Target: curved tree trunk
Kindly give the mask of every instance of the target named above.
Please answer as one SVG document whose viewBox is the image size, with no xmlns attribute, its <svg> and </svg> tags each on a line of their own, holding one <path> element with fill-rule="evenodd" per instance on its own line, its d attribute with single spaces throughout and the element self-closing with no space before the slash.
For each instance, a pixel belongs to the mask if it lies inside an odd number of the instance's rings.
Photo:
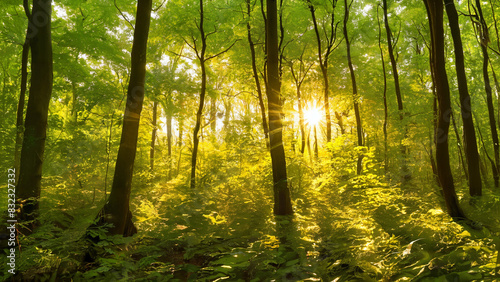
<svg viewBox="0 0 500 282">
<path fill-rule="evenodd" d="M 378 32 L 378 45 L 379 46 L 382 65 L 383 77 L 384 82 L 383 85 L 383 92 L 384 114 L 383 131 L 384 137 L 384 171 L 387 177 L 389 168 L 388 161 L 388 143 L 387 138 L 388 140 L 387 125 L 388 116 L 387 95 L 387 79 L 384 55 L 381 42 L 381 28 L 380 21 L 378 15 L 378 8 L 377 11 Z"/>
<path fill-rule="evenodd" d="M 100 214 L 100 220 L 99 224 L 106 223 L 110 223 L 114 225 L 107 231 L 111 234 L 120 234 L 124 236 L 130 236 L 138 232 L 131 219 L 132 215 L 129 206 L 134 164 L 136 152 L 140 117 L 143 104 L 146 67 L 146 55 L 152 5 L 152 0 L 138 0 L 137 9 L 137 14 L 131 56 L 131 71 L 127 94 L 127 100 L 124 115 L 121 139 L 115 169 L 112 187 L 109 199 Z"/>
<path fill-rule="evenodd" d="M 38 202 L 41 192 L 41 187 L 42 169 L 46 137 L 46 133 L 48 113 L 48 109 L 52 92 L 53 72 L 51 33 L 51 0 L 44 1 L 34 1 L 32 11 L 32 16 L 29 20 L 27 36 L 30 40 L 31 56 L 31 86 L 29 92 L 29 97 L 24 125 L 25 129 L 21 154 L 19 177 L 19 181 L 16 188 L 16 197 L 18 202 L 22 204 L 18 217 L 22 220 L 35 220 L 38 209 Z"/>
<path fill-rule="evenodd" d="M 336 39 L 335 11 L 337 0 L 333 0 L 330 2 L 332 5 L 330 26 L 330 31 L 331 32 L 327 33 L 325 28 L 325 33 L 327 42 L 326 46 L 325 51 L 323 51 L 319 27 L 315 12 L 315 8 L 310 0 L 307 1 L 311 15 L 315 31 L 318 49 L 318 58 L 323 79 L 324 85 L 323 89 L 324 101 L 325 118 L 326 126 L 326 136 L 327 142 L 331 142 L 331 119 L 329 103 L 329 90 L 328 67 L 328 60 L 330 55 L 336 47 L 334 46 Z"/>
<path fill-rule="evenodd" d="M 277 25 L 277 5 L 276 0 L 267 0 L 267 53 L 268 67 L 267 76 L 268 86 L 267 90 L 268 102 L 269 131 L 270 149 L 272 163 L 274 196 L 274 213 L 277 215 L 289 215 L 293 213 L 287 179 L 286 162 L 282 138 L 282 121 L 281 119 L 282 109 L 280 97 L 279 60 Z"/>
<path fill-rule="evenodd" d="M 398 107 L 399 117 L 401 125 L 404 127 L 404 134 L 403 139 L 407 139 L 407 129 L 405 124 L 404 126 L 404 111 L 400 86 L 399 79 L 397 64 L 394 54 L 394 51 L 392 39 L 392 33 L 389 24 L 387 12 L 387 0 L 383 0 L 384 21 L 386 32 L 387 41 L 390 61 L 391 63 L 393 77 L 394 79 L 395 89 Z M 410 173 L 408 169 L 407 160 L 407 149 L 402 140 L 400 147 L 402 158 L 401 169 L 403 176 L 403 181 L 409 180 L 411 177 Z"/>
<path fill-rule="evenodd" d="M 449 215 L 454 218 L 465 218 L 465 215 L 459 205 L 457 196 L 455 190 L 449 159 L 448 137 L 449 132 L 451 108 L 449 84 L 447 78 L 444 51 L 443 7 L 443 3 L 441 0 L 437 1 L 433 0 L 423 0 L 426 6 L 429 20 L 432 37 L 432 63 L 433 77 L 439 102 L 438 109 L 439 109 L 437 130 L 436 143 L 436 153 L 438 177 L 442 188 L 445 201 Z"/>
<path fill-rule="evenodd" d="M 348 37 L 347 24 L 349 17 L 349 13 L 350 5 L 348 5 L 347 0 L 344 0 L 345 6 L 344 26 L 343 30 L 344 34 L 344 38 L 346 42 L 348 63 L 350 71 L 352 85 L 353 101 L 356 120 L 357 140 L 357 146 L 363 146 L 363 132 L 362 128 L 360 112 L 359 107 L 359 96 L 357 92 L 357 88 L 356 79 L 352 62 L 351 55 L 350 46 L 350 42 Z M 362 171 L 362 164 L 363 154 L 359 154 L 357 162 L 357 175 L 360 175 Z"/>
<path fill-rule="evenodd" d="M 476 30 L 479 34 L 482 56 L 483 54 L 483 68 L 482 68 L 486 94 L 490 128 L 491 132 L 494 150 L 494 157 L 495 165 L 497 169 L 493 171 L 493 175 L 494 179 L 495 187 L 499 187 L 499 173 L 498 169 L 500 164 L 500 147 L 498 133 L 495 120 L 495 114 L 494 110 L 492 92 L 488 71 L 488 63 L 489 59 L 488 48 L 489 39 L 488 34 L 488 28 L 483 16 L 480 1 L 476 0 L 476 7 L 480 23 L 480 26 L 478 30 Z"/>
<path fill-rule="evenodd" d="M 467 163 L 467 167 L 469 184 L 469 192 L 471 196 L 480 196 L 482 193 L 482 185 L 479 164 L 479 157 L 477 145 L 476 136 L 472 115 L 472 109 L 465 70 L 463 49 L 460 31 L 458 16 L 453 0 L 444 0 L 445 6 L 454 43 L 455 55 L 455 66 L 457 75 L 458 87 L 460 97 L 461 113 L 463 125 L 464 137 L 464 146 Z"/>
</svg>

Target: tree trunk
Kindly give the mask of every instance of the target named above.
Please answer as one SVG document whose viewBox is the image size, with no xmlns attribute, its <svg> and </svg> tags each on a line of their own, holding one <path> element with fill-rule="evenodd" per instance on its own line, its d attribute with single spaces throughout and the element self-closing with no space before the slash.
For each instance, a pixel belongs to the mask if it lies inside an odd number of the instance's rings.
<svg viewBox="0 0 500 282">
<path fill-rule="evenodd" d="M 453 38 L 455 53 L 455 64 L 457 76 L 459 94 L 460 96 L 461 114 L 462 118 L 464 135 L 464 146 L 467 163 L 468 178 L 469 184 L 469 192 L 471 196 L 480 196 L 482 193 L 482 185 L 479 164 L 479 157 L 477 145 L 476 136 L 472 115 L 472 109 L 465 70 L 464 58 L 458 16 L 453 0 L 444 0 L 447 15 L 451 32 Z"/>
<path fill-rule="evenodd" d="M 21 206 L 19 215 L 20 220 L 35 220 L 39 205 L 38 202 L 41 191 L 41 187 L 42 169 L 46 136 L 48 109 L 52 92 L 53 75 L 52 60 L 51 25 L 51 0 L 45 1 L 34 1 L 32 11 L 32 16 L 29 20 L 27 36 L 30 40 L 31 54 L 31 83 L 24 127 L 25 129 L 21 154 L 19 177 L 19 181 L 16 188 L 17 193 L 16 197 Z"/>
<path fill-rule="evenodd" d="M 386 32 L 387 41 L 390 60 L 391 64 L 395 87 L 400 122 L 404 129 L 404 134 L 403 139 L 407 139 L 407 132 L 406 125 L 404 125 L 404 111 L 403 107 L 402 96 L 400 88 L 399 77 L 396 60 L 394 54 L 392 38 L 392 33 L 389 25 L 387 11 L 387 0 L 383 0 L 384 21 Z M 402 140 L 400 147 L 402 158 L 401 168 L 403 175 L 403 181 L 409 180 L 411 177 L 410 173 L 408 169 L 407 160 L 407 149 Z"/>
<path fill-rule="evenodd" d="M 488 32 L 488 28 L 483 16 L 480 1 L 476 0 L 476 8 L 478 13 L 480 24 L 479 30 L 475 31 L 480 33 L 479 34 L 480 41 L 483 58 L 483 68 L 482 68 L 486 94 L 487 98 L 487 105 L 489 117 L 490 128 L 492 136 L 493 145 L 494 149 L 494 157 L 495 165 L 497 169 L 497 173 L 494 174 L 494 179 L 495 187 L 499 187 L 499 183 L 498 170 L 500 163 L 500 147 L 498 133 L 495 120 L 495 114 L 494 110 L 492 92 L 488 71 L 488 63 L 489 59 L 488 48 L 489 39 Z"/>
<path fill-rule="evenodd" d="M 217 134 L 216 133 L 216 125 L 217 125 L 216 121 L 217 105 L 216 106 L 217 98 L 215 97 L 211 97 L 210 112 L 210 127 L 213 135 Z"/>
<path fill-rule="evenodd" d="M 18 182 L 19 176 L 20 165 L 22 144 L 23 143 L 24 125 L 23 126 L 24 118 L 24 113 L 25 97 L 27 86 L 28 73 L 27 68 L 28 61 L 29 57 L 30 43 L 30 38 L 28 35 L 28 29 L 27 31 L 22 50 L 21 75 L 20 95 L 19 98 L 17 110 L 16 127 L 16 137 L 14 167 L 16 173 L 17 171 L 15 181 Z M 28 0 L 23 0 L 23 4 L 27 18 L 31 21 L 31 16 L 30 14 Z"/>
<path fill-rule="evenodd" d="M 318 149 L 318 144 L 317 131 L 317 127 L 318 126 L 314 125 L 314 139 L 315 137 L 314 146 L 314 155 L 317 160 L 319 154 Z"/>
<path fill-rule="evenodd" d="M 312 64 L 306 68 L 303 59 L 303 55 L 305 51 L 305 47 L 299 59 L 299 70 L 296 72 L 294 69 L 294 64 L 292 61 L 290 64 L 290 68 L 291 72 L 296 88 L 297 100 L 298 104 L 299 122 L 299 128 L 301 136 L 301 143 L 300 150 L 301 154 L 304 154 L 305 147 L 306 143 L 304 115 L 303 110 L 303 100 L 301 90 L 302 83 L 303 83 Z"/>
<path fill-rule="evenodd" d="M 73 119 L 73 123 L 76 127 L 77 125 L 78 119 L 77 104 L 76 106 L 77 100 L 76 84 L 73 80 L 71 83 L 72 89 L 72 106 L 71 115 Z"/>
<path fill-rule="evenodd" d="M 315 32 L 318 48 L 318 58 L 323 79 L 324 85 L 323 91 L 324 99 L 325 120 L 326 124 L 326 136 L 327 142 L 331 142 L 331 117 L 329 107 L 329 90 L 328 67 L 328 60 L 329 56 L 333 50 L 333 44 L 334 46 L 336 32 L 334 12 L 336 5 L 336 0 L 332 1 L 332 18 L 330 24 L 331 32 L 329 38 L 327 34 L 327 42 L 326 51 L 324 55 L 321 42 L 320 31 L 318 26 L 314 7 L 310 0 L 308 0 L 308 5 L 310 10 Z"/>
<path fill-rule="evenodd" d="M 278 42 L 277 25 L 277 5 L 276 0 L 267 0 L 267 53 L 268 67 L 267 76 L 268 86 L 267 90 L 268 102 L 269 131 L 270 145 L 270 150 L 272 163 L 273 177 L 274 199 L 274 213 L 277 215 L 289 215 L 293 213 L 287 179 L 286 164 L 285 154 L 282 139 L 282 122 L 281 118 L 282 110 L 280 95 Z"/>
<path fill-rule="evenodd" d="M 114 235 L 119 234 L 125 236 L 130 236 L 138 232 L 132 221 L 129 206 L 134 163 L 135 159 L 140 118 L 143 104 L 146 67 L 146 55 L 152 5 L 152 0 L 138 0 L 136 21 L 131 56 L 131 71 L 127 95 L 127 101 L 124 115 L 121 139 L 115 169 L 112 187 L 109 199 L 103 209 L 99 223 L 110 223 L 114 225 L 107 231 Z"/>
<path fill-rule="evenodd" d="M 150 155 L 150 167 L 151 171 L 154 171 L 154 166 L 155 148 L 155 144 L 157 132 L 157 111 L 158 103 L 159 102 L 155 101 L 153 103 L 153 114 L 152 125 L 153 127 L 151 136 Z"/>
<path fill-rule="evenodd" d="M 388 143 L 387 138 L 388 140 L 387 125 L 388 117 L 387 94 L 387 78 L 385 64 L 384 55 L 382 46 L 381 41 L 381 28 L 380 21 L 378 15 L 378 8 L 377 11 L 378 32 L 378 44 L 380 51 L 382 65 L 383 77 L 384 82 L 383 85 L 383 92 L 384 114 L 383 131 L 384 139 L 384 170 L 386 177 L 389 171 L 388 158 Z M 385 12 L 384 15 L 385 17 Z"/>
<path fill-rule="evenodd" d="M 346 42 L 348 63 L 350 71 L 352 85 L 353 97 L 353 101 L 356 120 L 357 140 L 357 146 L 363 146 L 363 135 L 362 137 L 363 132 L 361 123 L 361 119 L 359 107 L 359 96 L 357 92 L 357 87 L 355 75 L 351 57 L 350 47 L 350 43 L 347 30 L 347 21 L 348 23 L 350 5 L 348 5 L 347 0 L 344 0 L 345 6 L 345 14 L 343 23 L 344 25 L 343 31 L 344 33 L 344 38 Z M 357 175 L 360 175 L 362 171 L 362 163 L 363 155 L 360 153 L 358 157 L 357 164 Z"/>
<path fill-rule="evenodd" d="M 437 171 L 449 215 L 454 218 L 465 218 L 465 215 L 459 205 L 455 190 L 449 159 L 448 137 L 449 131 L 451 109 L 449 85 L 447 78 L 444 51 L 443 9 L 443 1 L 424 0 L 428 15 L 432 37 L 432 69 L 434 73 L 433 78 L 439 103 L 438 107 L 439 111 L 438 120 L 436 146 Z"/>
<path fill-rule="evenodd" d="M 196 51 L 200 64 L 201 68 L 201 80 L 200 97 L 200 101 L 198 109 L 196 116 L 196 122 L 193 134 L 193 147 L 191 165 L 191 175 L 190 188 L 193 189 L 196 187 L 196 172 L 197 158 L 199 143 L 199 137 L 198 135 L 201 127 L 201 123 L 203 115 L 204 102 L 206 93 L 206 79 L 207 81 L 206 67 L 205 63 L 206 63 L 205 53 L 206 49 L 206 38 L 204 28 L 204 19 L 203 0 L 200 0 L 200 22 L 198 27 L 201 35 L 202 43 L 200 54 Z"/>
<path fill-rule="evenodd" d="M 457 141 L 457 149 L 459 157 L 464 173 L 464 174 L 466 178 L 468 182 L 469 180 L 468 167 L 467 168 L 466 163 L 464 159 L 462 149 L 463 147 L 460 140 L 461 139 L 458 130 L 454 116 L 453 112 L 452 114 L 450 114 L 451 119 L 453 128 L 454 130 Z"/>
<path fill-rule="evenodd" d="M 253 74 L 255 81 L 258 97 L 260 110 L 261 111 L 262 125 L 264 133 L 266 145 L 269 150 L 269 145 L 268 128 L 267 119 L 265 111 L 266 111 L 263 98 L 262 89 L 257 69 L 256 62 L 255 46 L 251 36 L 251 28 L 250 24 L 251 10 L 250 0 L 246 0 L 247 12 L 248 17 L 247 26 L 247 32 L 249 45 L 250 47 L 252 63 L 252 68 Z"/>
</svg>

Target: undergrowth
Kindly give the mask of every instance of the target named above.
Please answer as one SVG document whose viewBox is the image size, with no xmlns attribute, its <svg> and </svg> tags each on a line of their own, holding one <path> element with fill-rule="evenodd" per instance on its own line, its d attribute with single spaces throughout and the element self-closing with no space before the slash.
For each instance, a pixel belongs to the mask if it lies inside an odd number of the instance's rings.
<svg viewBox="0 0 500 282">
<path fill-rule="evenodd" d="M 187 173 L 177 175 L 153 173 L 143 169 L 135 174 L 131 208 L 139 233 L 132 237 L 107 236 L 105 227 L 87 230 L 103 203 L 101 189 L 81 191 L 71 178 L 50 177 L 44 178 L 44 186 L 56 187 L 45 190 L 41 202 L 40 225 L 31 236 L 19 235 L 20 251 L 15 280 L 66 281 L 273 281 L 492 281 L 500 279 L 498 265 L 500 199 L 498 193 L 487 189 L 482 199 L 469 199 L 463 186 L 458 189 L 462 206 L 471 220 L 461 222 L 453 221 L 446 213 L 438 189 L 430 178 L 416 177 L 403 185 L 397 181 L 387 179 L 372 148 L 352 148 L 349 141 L 339 138 L 314 159 L 296 154 L 287 160 L 291 191 L 295 210 L 294 217 L 272 216 L 272 196 L 270 160 L 266 152 L 246 143 L 248 149 L 242 150 L 240 146 L 207 148 L 202 153 L 200 187 L 193 191 L 188 188 Z M 364 173 L 355 177 L 355 161 L 357 154 L 363 154 Z M 5 254 L 1 259 L 1 272 L 6 273 Z M 89 233 L 99 241 L 85 239 Z M 209 165 L 217 160 L 222 166 Z M 187 172 L 187 168 L 180 166 L 180 172 Z"/>
</svg>

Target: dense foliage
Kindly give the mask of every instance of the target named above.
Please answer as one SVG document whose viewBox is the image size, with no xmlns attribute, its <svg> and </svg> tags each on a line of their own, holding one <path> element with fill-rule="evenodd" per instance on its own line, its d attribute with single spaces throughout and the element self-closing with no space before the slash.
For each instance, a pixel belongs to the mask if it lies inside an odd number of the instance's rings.
<svg viewBox="0 0 500 282">
<path fill-rule="evenodd" d="M 358 0 L 351 2 L 348 33 L 358 92 L 354 97 L 342 29 L 344 1 L 284 0 L 279 3 L 280 67 L 284 151 L 294 214 L 290 216 L 273 216 L 273 173 L 252 66 L 248 35 L 250 31 L 256 51 L 255 64 L 265 94 L 265 1 L 250 1 L 249 12 L 245 1 L 203 0 L 207 51 L 207 87 L 197 156 L 196 188 L 190 188 L 193 134 L 200 95 L 201 73 L 196 48 L 201 48 L 199 1 L 153 1 L 148 45 L 145 94 L 134 166 L 130 208 L 138 234 L 128 237 L 107 234 L 109 226 L 96 224 L 96 217 L 109 197 L 120 140 L 129 76 L 136 0 L 53 1 L 52 30 L 54 81 L 49 109 L 39 216 L 36 230 L 18 233 L 16 276 L 2 275 L 2 280 L 83 281 L 218 281 L 493 281 L 500 278 L 500 191 L 492 179 L 495 161 L 482 68 L 481 35 L 473 1 L 457 1 L 469 89 L 479 151 L 483 196 L 470 196 L 452 38 L 445 17 L 446 67 L 450 84 L 453 120 L 449 135 L 450 161 L 459 203 L 468 218 L 455 220 L 448 215 L 441 188 L 431 165 L 434 160 L 434 92 L 429 62 L 430 34 L 426 10 L 422 1 L 388 1 L 388 16 L 405 112 L 399 112 L 386 42 L 381 1 Z M 13 166 L 21 72 L 21 53 L 28 22 L 20 1 L 1 1 L 0 63 L 2 152 L 0 181 L 7 184 L 7 169 Z M 494 114 L 500 124 L 500 87 L 497 81 L 500 45 L 497 23 L 500 4 L 490 0 L 481 4 L 489 28 L 489 70 L 494 96 Z M 326 142 L 323 78 L 318 57 L 318 47 L 310 7 L 314 8 L 323 49 L 332 35 L 336 36 L 328 64 L 332 141 Z M 364 146 L 358 146 L 353 100 L 359 103 Z M 1 273 L 7 274 L 7 241 L 2 240 Z M 301 132 L 298 100 L 298 90 L 304 112 L 304 136 Z M 384 138 L 384 94 L 387 89 L 387 139 Z M 7 204 L 7 191 L 1 191 L 0 208 Z M 362 159 L 362 172 L 357 174 L 358 159 Z M 302 135 L 307 145 L 301 154 Z M 385 60 L 384 75 L 380 47 Z M 29 223 L 19 223 L 19 227 L 30 227 Z"/>
</svg>

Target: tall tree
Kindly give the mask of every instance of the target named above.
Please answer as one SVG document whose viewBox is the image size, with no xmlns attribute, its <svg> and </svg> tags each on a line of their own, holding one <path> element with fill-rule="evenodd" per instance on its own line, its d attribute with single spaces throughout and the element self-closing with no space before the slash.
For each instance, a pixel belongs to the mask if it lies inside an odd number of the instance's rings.
<svg viewBox="0 0 500 282">
<path fill-rule="evenodd" d="M 433 78 L 439 103 L 438 104 L 438 120 L 436 142 L 436 153 L 438 178 L 442 188 L 445 201 L 449 215 L 454 218 L 465 218 L 465 215 L 459 205 L 454 185 L 449 159 L 448 139 L 451 113 L 450 91 L 447 77 L 444 50 L 445 44 L 444 40 L 443 17 L 443 2 L 434 0 L 423 0 L 425 4 L 428 16 L 431 32 L 431 48 L 432 52 L 431 57 L 431 69 L 433 73 Z"/>
<path fill-rule="evenodd" d="M 393 43 L 393 35 L 389 25 L 387 0 L 383 0 L 384 23 L 386 31 L 387 42 L 390 61 L 391 62 L 392 72 L 393 77 L 395 86 L 395 90 L 397 101 L 399 116 L 400 121 L 402 126 L 404 126 L 403 122 L 404 118 L 404 114 L 403 103 L 400 85 L 399 76 L 396 59 L 394 53 L 394 45 L 397 43 Z M 406 161 L 407 149 L 402 140 L 401 145 L 402 162 L 401 166 L 403 175 L 403 180 L 408 180 L 410 177 Z M 406 132 L 407 130 L 405 126 L 404 133 L 404 140 L 406 137 Z"/>
<path fill-rule="evenodd" d="M 42 169 L 45 147 L 47 124 L 49 102 L 52 94 L 53 76 L 52 46 L 51 37 L 51 0 L 33 1 L 32 13 L 29 19 L 27 37 L 30 38 L 31 58 L 31 83 L 25 121 L 24 125 L 25 129 L 21 154 L 21 158 L 19 176 L 19 181 L 16 188 L 17 199 L 21 206 L 19 216 L 21 220 L 35 220 L 39 205 L 38 201 L 41 193 L 41 187 Z"/>
<path fill-rule="evenodd" d="M 335 21 L 335 9 L 337 4 L 337 0 L 330 1 L 331 5 L 330 18 L 328 22 L 328 27 L 324 26 L 323 29 L 326 39 L 326 45 L 324 49 L 322 45 L 321 33 L 316 16 L 316 9 L 310 0 L 307 1 L 312 19 L 316 36 L 318 51 L 318 58 L 323 79 L 324 86 L 323 90 L 324 94 L 324 107 L 325 111 L 326 133 L 327 142 L 331 142 L 331 119 L 329 105 L 329 90 L 328 67 L 328 63 L 329 57 L 338 46 L 339 45 L 335 45 L 337 38 L 337 24 Z"/>
<path fill-rule="evenodd" d="M 283 145 L 282 134 L 283 125 L 281 120 L 282 110 L 280 95 L 279 57 L 277 22 L 277 0 L 267 0 L 267 28 L 266 32 L 267 36 L 267 81 L 268 85 L 267 89 L 268 103 L 269 130 L 270 150 L 273 174 L 274 202 L 274 213 L 277 215 L 289 215 L 293 213 L 287 176 L 285 154 Z"/>
<path fill-rule="evenodd" d="M 388 145 L 387 141 L 388 137 L 387 128 L 388 113 L 387 98 L 387 79 L 385 63 L 384 54 L 381 42 L 381 26 L 378 11 L 379 5 L 377 8 L 378 37 L 378 45 L 379 47 L 382 66 L 383 78 L 384 83 L 383 84 L 383 93 L 384 115 L 383 129 L 384 139 L 384 169 L 386 176 L 389 168 L 388 163 Z"/>
<path fill-rule="evenodd" d="M 111 234 L 120 234 L 124 236 L 130 236 L 138 232 L 132 221 L 132 215 L 129 206 L 134 164 L 136 154 L 140 117 L 143 105 L 146 68 L 146 63 L 147 43 L 149 32 L 150 20 L 152 5 L 152 0 L 138 0 L 137 4 L 136 21 L 131 56 L 131 71 L 127 94 L 127 100 L 124 115 L 121 139 L 115 169 L 111 193 L 108 201 L 103 208 L 100 214 L 99 223 L 110 223 L 114 225 L 107 231 Z"/>
<path fill-rule="evenodd" d="M 454 44 L 455 53 L 455 66 L 457 75 L 458 87 L 460 97 L 461 113 L 463 124 L 465 152 L 469 177 L 469 191 L 471 196 L 480 196 L 482 193 L 482 185 L 479 164 L 479 158 L 475 130 L 472 115 L 472 109 L 465 70 L 464 56 L 457 11 L 453 0 L 444 0 L 446 12 L 448 17 L 449 24 Z"/>
<path fill-rule="evenodd" d="M 304 61 L 304 53 L 306 49 L 307 45 L 303 49 L 299 58 L 295 61 L 298 61 L 298 67 L 295 67 L 295 62 L 293 61 L 290 62 L 290 68 L 292 76 L 296 89 L 298 113 L 299 113 L 299 128 L 301 136 L 301 142 L 300 151 L 303 155 L 305 149 L 306 141 L 305 126 L 303 109 L 304 105 L 304 97 L 302 96 L 301 89 L 303 83 L 309 71 L 313 64 L 306 65 Z"/>
<path fill-rule="evenodd" d="M 348 0 L 344 0 L 345 8 L 345 12 L 343 24 L 343 28 L 344 38 L 346 42 L 347 52 L 347 57 L 350 73 L 352 85 L 353 102 L 355 114 L 356 121 L 357 141 L 357 146 L 363 146 L 363 131 L 361 121 L 361 117 L 359 107 L 359 95 L 357 91 L 357 86 L 355 74 L 351 56 L 351 51 L 350 40 L 348 36 L 347 24 L 349 19 L 349 11 L 353 1 L 349 5 L 347 1 Z M 357 175 L 361 174 L 362 170 L 362 163 L 363 155 L 360 153 L 357 160 Z"/>
<path fill-rule="evenodd" d="M 492 90 L 489 77 L 488 68 L 489 57 L 488 50 L 488 45 L 490 41 L 488 27 L 484 18 L 481 7 L 481 1 L 477 0 L 475 1 L 476 19 L 476 24 L 474 25 L 475 31 L 478 37 L 483 57 L 483 68 L 482 68 L 487 104 L 490 127 L 494 150 L 494 159 L 496 168 L 493 168 L 493 172 L 495 187 L 499 187 L 499 177 L 500 155 L 500 147 L 498 133 L 495 120 L 495 113 L 493 103 Z"/>
<path fill-rule="evenodd" d="M 193 37 L 193 42 L 192 44 L 185 40 L 185 41 L 195 52 L 200 64 L 201 72 L 200 100 L 196 116 L 196 123 L 193 132 L 193 148 L 191 162 L 191 169 L 190 188 L 194 189 L 196 186 L 196 174 L 197 158 L 199 143 L 199 132 L 201 128 L 205 98 L 207 90 L 207 73 L 206 62 L 228 51 L 236 43 L 234 42 L 226 49 L 214 55 L 207 56 L 206 52 L 207 46 L 207 37 L 216 32 L 216 31 L 206 33 L 204 24 L 205 16 L 203 0 L 199 1 L 200 20 L 197 26 L 200 33 L 201 41 L 201 48 L 196 43 L 196 41 Z"/>
</svg>

